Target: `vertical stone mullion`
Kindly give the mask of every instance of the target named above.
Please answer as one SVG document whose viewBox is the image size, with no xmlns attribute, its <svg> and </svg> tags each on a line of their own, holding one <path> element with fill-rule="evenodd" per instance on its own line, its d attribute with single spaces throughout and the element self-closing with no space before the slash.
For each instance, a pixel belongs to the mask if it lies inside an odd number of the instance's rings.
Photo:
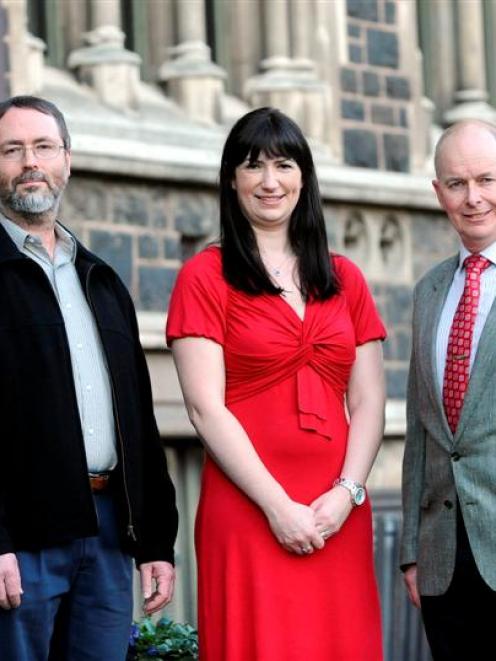
<svg viewBox="0 0 496 661">
<path fill-rule="evenodd" d="M 210 123 L 220 118 L 221 112 L 221 99 L 224 88 L 225 71 L 211 61 L 211 53 L 206 41 L 206 14 L 203 0 L 188 0 L 187 2 L 175 0 L 177 26 L 176 45 L 168 49 L 169 59 L 164 62 L 159 71 L 159 78 L 167 88 L 167 90 L 180 106 L 192 117 L 198 120 Z"/>
<path fill-rule="evenodd" d="M 290 12 L 291 54 L 295 61 L 306 64 L 311 61 L 310 36 L 312 13 L 312 2 L 301 2 L 301 0 L 290 0 L 289 8 Z"/>
<path fill-rule="evenodd" d="M 122 24 L 121 8 L 119 0 L 91 0 L 91 31 L 83 35 L 86 45 L 79 49 L 72 51 L 68 59 L 68 67 L 75 70 L 80 79 L 94 87 L 101 101 L 110 106 L 122 109 L 133 109 L 138 105 L 138 90 L 140 58 L 136 53 L 124 49 L 125 35 L 121 28 Z"/>
<path fill-rule="evenodd" d="M 176 2 L 177 20 L 177 35 L 179 43 L 192 42 L 200 42 L 206 44 L 206 20 L 205 9 L 203 0 L 189 0 L 186 2 L 182 1 Z"/>
<path fill-rule="evenodd" d="M 146 16 L 150 58 L 150 68 L 153 69 L 155 78 L 159 67 L 162 63 L 166 49 L 171 47 L 174 43 L 174 19 L 173 4 L 172 0 L 162 0 L 159 2 L 153 2 L 145 3 L 148 11 Z"/>
<path fill-rule="evenodd" d="M 91 0 L 91 21 L 93 30 L 104 26 L 113 26 L 120 29 L 122 24 L 121 10 L 119 0 L 106 0 L 103 2 L 100 0 Z"/>
<path fill-rule="evenodd" d="M 463 119 L 475 118 L 493 122 L 496 118 L 496 112 L 487 102 L 487 89 L 484 44 L 483 15 L 481 0 L 472 0 L 468 3 L 464 0 L 456 0 L 456 10 L 457 64 L 457 90 L 454 96 L 455 106 L 446 112 L 444 116 L 445 122 L 449 124 Z"/>
<path fill-rule="evenodd" d="M 491 105 L 496 106 L 496 67 L 493 65 L 496 60 L 496 44 L 495 40 L 496 30 L 496 0 L 485 0 L 483 7 L 484 12 L 483 21 L 485 32 L 485 56 L 487 79 L 488 94 Z"/>
<path fill-rule="evenodd" d="M 425 77 L 425 87 L 427 96 L 434 102 L 435 110 L 435 120 L 440 124 L 444 114 L 452 105 L 456 88 L 456 52 L 454 34 L 454 4 L 450 2 L 432 2 L 424 0 L 417 3 L 419 16 L 421 44 Z M 438 35 L 444 35 L 441 40 Z"/>
<path fill-rule="evenodd" d="M 457 0 L 457 26 L 460 56 L 459 69 L 459 81 L 460 91 L 472 90 L 482 98 L 486 98 L 486 79 L 483 46 L 482 6 L 480 0 L 473 0 L 469 3 L 463 0 Z"/>
<path fill-rule="evenodd" d="M 275 61 L 282 60 L 288 60 L 290 56 L 289 39 L 289 23 L 288 0 L 272 0 L 271 2 L 263 2 L 265 48 L 266 60 L 261 64 L 268 68 Z"/>
<path fill-rule="evenodd" d="M 262 33 L 260 29 L 262 22 L 262 7 L 257 3 L 248 3 L 244 0 L 231 0 L 230 5 L 229 36 L 229 50 L 231 93 L 242 98 L 244 91 L 244 82 L 256 74 L 262 55 Z"/>
</svg>

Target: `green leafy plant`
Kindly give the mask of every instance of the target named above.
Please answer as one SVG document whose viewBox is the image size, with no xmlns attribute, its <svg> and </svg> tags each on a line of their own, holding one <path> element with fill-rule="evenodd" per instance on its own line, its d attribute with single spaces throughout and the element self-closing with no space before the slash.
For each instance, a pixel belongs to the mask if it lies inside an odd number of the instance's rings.
<svg viewBox="0 0 496 661">
<path fill-rule="evenodd" d="M 198 637 L 197 632 L 191 625 L 175 623 L 167 618 L 162 618 L 155 623 L 149 618 L 144 618 L 139 623 L 134 622 L 131 628 L 127 661 L 150 661 L 150 659 L 165 660 L 173 659 L 192 660 L 198 659 Z"/>
</svg>

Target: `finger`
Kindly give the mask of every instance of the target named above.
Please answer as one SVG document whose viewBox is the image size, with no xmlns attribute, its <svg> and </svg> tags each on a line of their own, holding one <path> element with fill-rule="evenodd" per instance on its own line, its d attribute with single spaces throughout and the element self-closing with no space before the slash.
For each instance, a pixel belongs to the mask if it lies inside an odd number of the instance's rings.
<svg viewBox="0 0 496 661">
<path fill-rule="evenodd" d="M 146 600 L 152 596 L 152 571 L 150 566 L 142 565 L 140 568 L 141 585 L 143 598 Z"/>
<path fill-rule="evenodd" d="M 412 586 L 409 591 L 410 595 L 410 599 L 415 607 L 420 609 L 421 605 L 420 603 L 420 599 L 416 585 Z"/>
<path fill-rule="evenodd" d="M 5 597 L 9 604 L 11 608 L 16 608 L 20 606 L 21 602 L 21 598 L 22 590 L 20 576 L 18 570 L 7 575 L 5 579 Z"/>
<path fill-rule="evenodd" d="M 322 536 L 319 532 L 315 532 L 312 536 L 311 540 L 310 541 L 312 545 L 315 549 L 319 550 L 323 548 L 325 544 L 325 542 Z"/>
<path fill-rule="evenodd" d="M 161 575 L 156 578 L 157 587 L 155 591 L 167 598 L 167 601 L 170 601 L 172 597 L 174 586 L 174 575 Z"/>
<path fill-rule="evenodd" d="M 301 544 L 297 547 L 297 551 L 299 555 L 309 555 L 313 553 L 314 551 L 314 547 L 310 544 Z"/>
<path fill-rule="evenodd" d="M 0 583 L 0 608 L 7 610 L 11 608 L 10 603 L 7 597 L 4 584 L 2 580 Z"/>
<path fill-rule="evenodd" d="M 160 610 L 166 606 L 170 601 L 169 593 L 165 594 L 161 594 L 160 592 L 156 591 L 149 599 L 145 600 L 143 608 L 145 614 L 149 615 L 154 613 Z"/>
<path fill-rule="evenodd" d="M 416 581 L 412 581 L 405 577 L 404 579 L 406 586 L 409 598 L 412 603 L 415 607 L 420 608 L 420 599 L 416 585 Z"/>
</svg>

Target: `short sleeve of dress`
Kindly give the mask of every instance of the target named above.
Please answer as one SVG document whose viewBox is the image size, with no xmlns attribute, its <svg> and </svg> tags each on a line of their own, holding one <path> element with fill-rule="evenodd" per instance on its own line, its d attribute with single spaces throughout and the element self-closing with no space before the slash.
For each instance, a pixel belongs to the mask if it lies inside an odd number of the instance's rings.
<svg viewBox="0 0 496 661">
<path fill-rule="evenodd" d="M 333 263 L 342 288 L 342 292 L 346 297 L 351 317 L 355 330 L 356 344 L 361 345 L 374 340 L 384 340 L 388 334 L 380 317 L 364 276 L 358 267 L 348 259 L 339 255 L 333 255 Z"/>
<path fill-rule="evenodd" d="M 225 336 L 226 314 L 227 286 L 222 276 L 221 254 L 219 249 L 212 247 L 203 251 L 186 262 L 179 273 L 171 296 L 166 327 L 166 339 L 169 346 L 176 339 L 184 337 L 204 337 L 223 345 Z"/>
</svg>

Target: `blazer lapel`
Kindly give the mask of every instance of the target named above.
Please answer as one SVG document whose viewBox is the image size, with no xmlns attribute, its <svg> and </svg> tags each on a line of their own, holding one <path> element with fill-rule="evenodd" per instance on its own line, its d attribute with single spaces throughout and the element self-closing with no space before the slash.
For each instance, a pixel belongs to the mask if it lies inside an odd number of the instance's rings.
<svg viewBox="0 0 496 661">
<path fill-rule="evenodd" d="M 421 325 L 420 348 L 422 355 L 426 357 L 422 362 L 424 366 L 424 376 L 429 390 L 429 394 L 439 421 L 440 421 L 450 443 L 453 436 L 447 421 L 442 400 L 442 396 L 438 384 L 437 364 L 436 355 L 437 331 L 443 307 L 456 270 L 460 261 L 457 255 L 442 263 L 432 276 L 431 282 L 432 288 L 428 293 L 426 300 L 421 302 L 421 308 L 418 312 L 421 317 Z"/>
</svg>

